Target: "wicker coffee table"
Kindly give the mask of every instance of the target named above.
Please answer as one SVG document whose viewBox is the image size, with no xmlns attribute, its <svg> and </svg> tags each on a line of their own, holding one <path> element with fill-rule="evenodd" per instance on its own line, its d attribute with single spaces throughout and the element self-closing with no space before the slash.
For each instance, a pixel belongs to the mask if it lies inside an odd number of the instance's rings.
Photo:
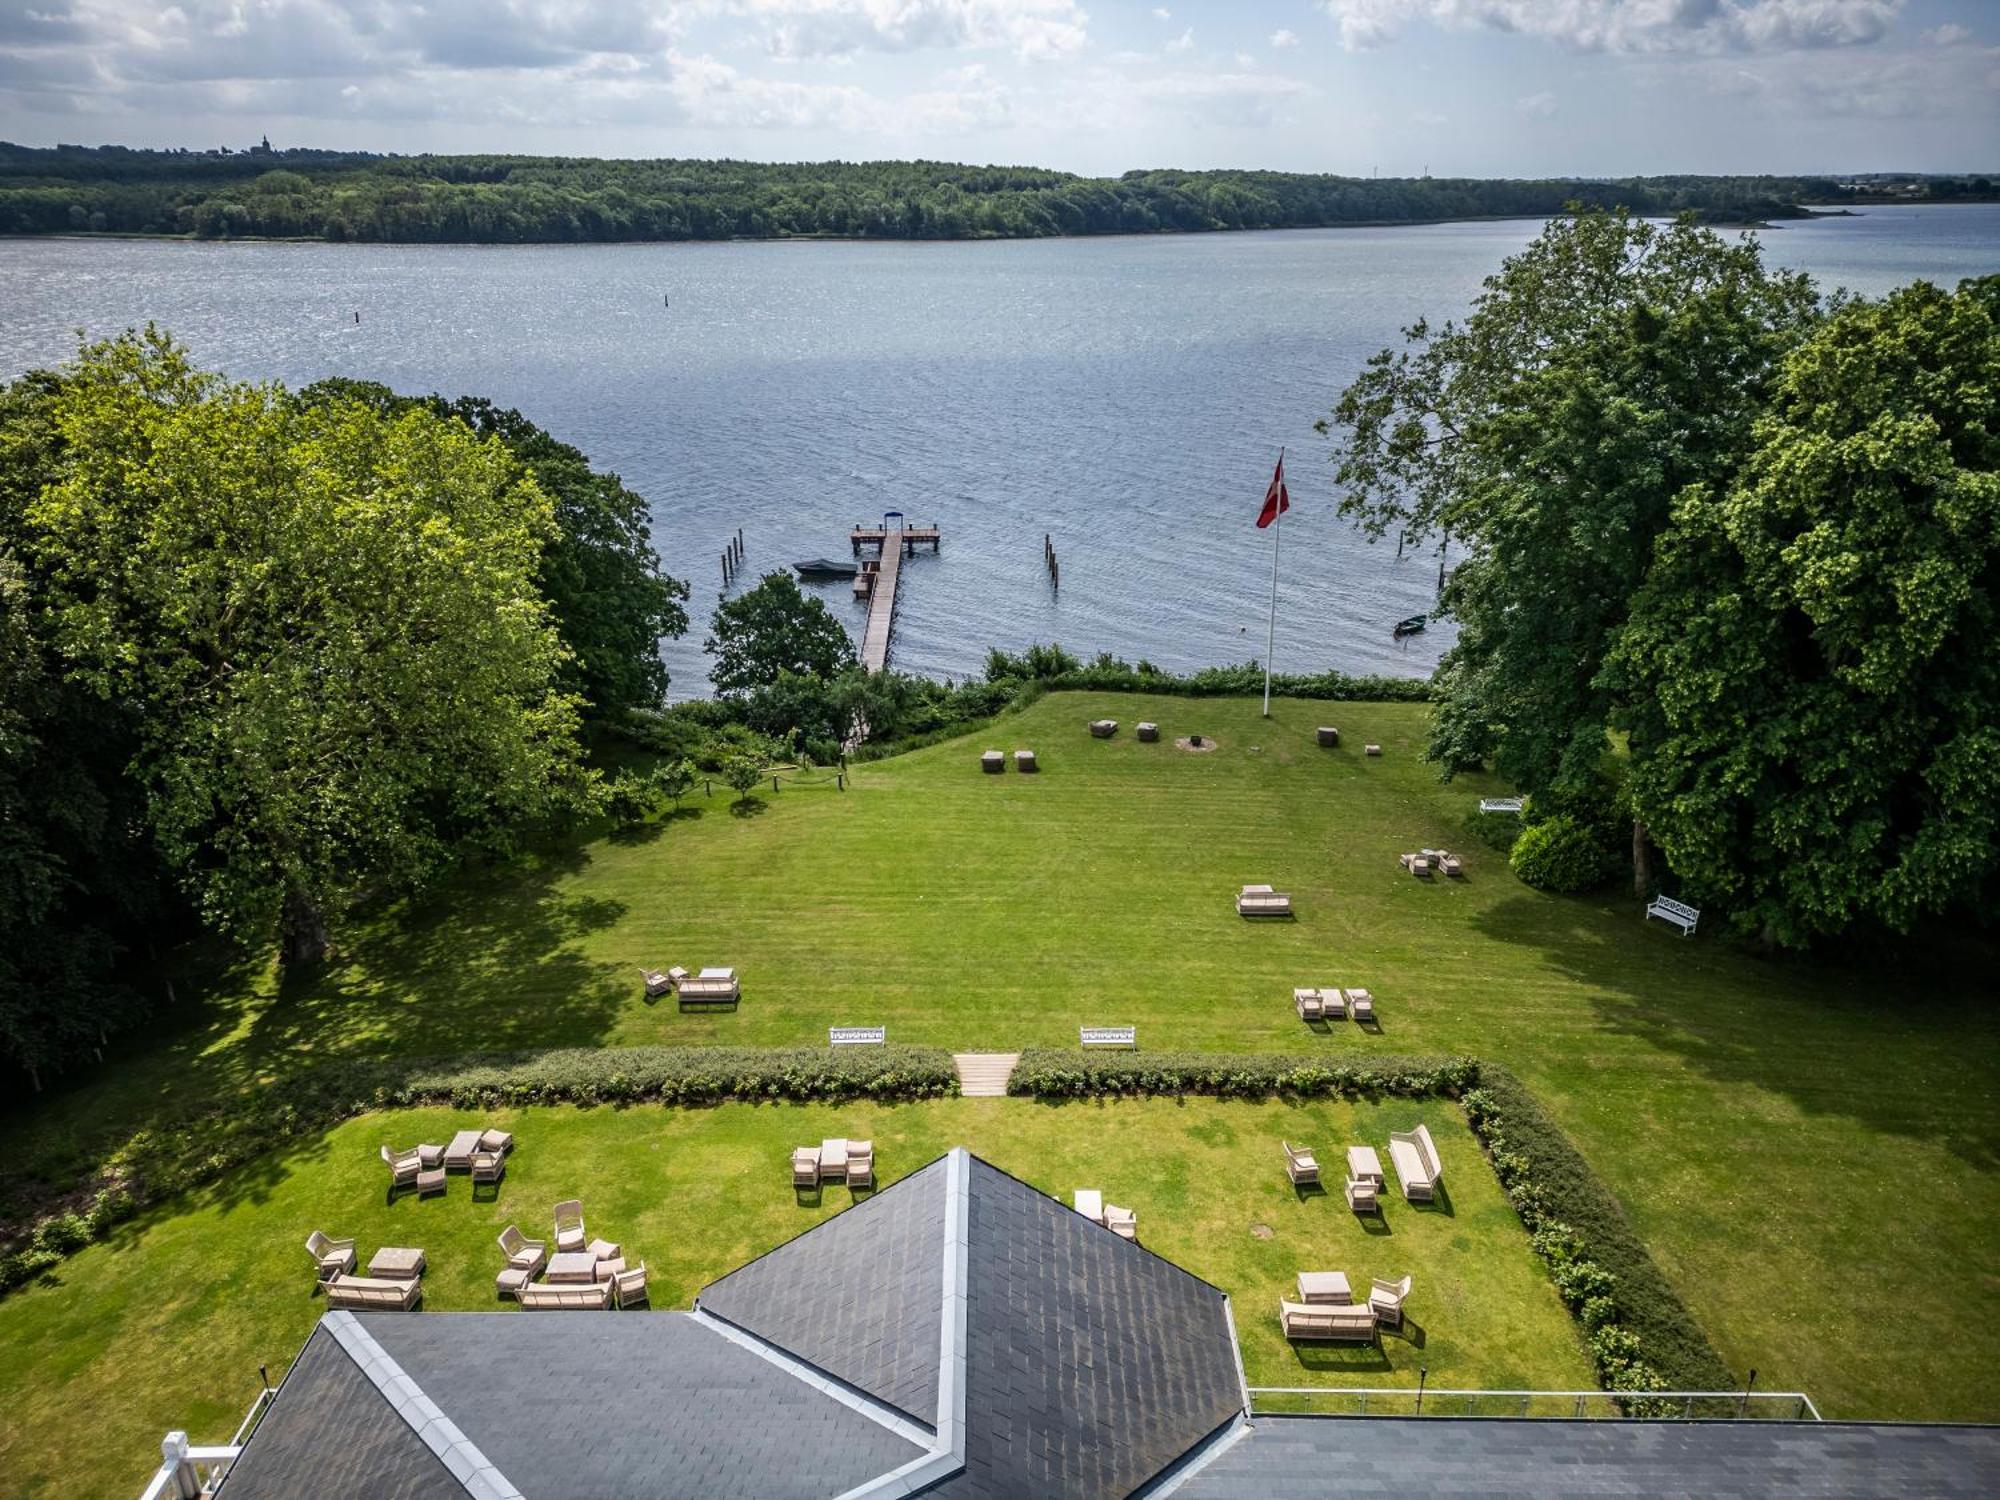
<svg viewBox="0 0 2000 1500">
<path fill-rule="evenodd" d="M 369 1260 L 367 1274 L 373 1278 L 404 1280 L 414 1279 L 421 1275 L 426 1266 L 425 1253 L 420 1247 L 384 1247 L 376 1252 Z"/>
</svg>

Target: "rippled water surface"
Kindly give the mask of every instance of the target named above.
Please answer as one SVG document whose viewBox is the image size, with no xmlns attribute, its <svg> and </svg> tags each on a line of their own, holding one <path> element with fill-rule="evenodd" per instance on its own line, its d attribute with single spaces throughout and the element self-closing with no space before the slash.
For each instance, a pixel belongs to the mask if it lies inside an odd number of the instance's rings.
<svg viewBox="0 0 2000 1500">
<path fill-rule="evenodd" d="M 695 628 L 666 648 L 678 696 L 706 688 L 701 642 L 727 536 L 742 527 L 751 575 L 810 556 L 845 556 L 847 527 L 892 507 L 943 526 L 943 550 L 906 568 L 892 663 L 914 672 L 974 673 L 989 647 L 1051 639 L 1182 669 L 1262 655 L 1272 540 L 1251 525 L 1276 449 L 1289 444 L 1294 509 L 1284 525 L 1276 660 L 1281 668 L 1426 673 L 1450 637 L 1441 629 L 1397 643 L 1389 626 L 1432 603 L 1438 560 L 1366 543 L 1335 517 L 1324 443 L 1310 428 L 1369 355 L 1415 317 L 1456 314 L 1537 221 L 1423 227 L 969 244 L 746 243 L 660 246 L 453 248 L 71 241 L 0 241 L 0 374 L 63 358 L 80 327 L 98 335 L 150 319 L 169 327 L 206 365 L 296 384 L 339 373 L 411 390 L 483 394 L 521 409 L 649 497 L 660 551 L 694 586 Z M 1771 257 L 1858 292 L 2000 270 L 2000 206 L 1882 210 L 1784 227 L 1764 236 Z M 1050 589 L 1041 557 L 1045 532 L 1058 550 L 1062 587 Z M 825 590 L 835 610 L 860 630 L 845 584 Z"/>
</svg>

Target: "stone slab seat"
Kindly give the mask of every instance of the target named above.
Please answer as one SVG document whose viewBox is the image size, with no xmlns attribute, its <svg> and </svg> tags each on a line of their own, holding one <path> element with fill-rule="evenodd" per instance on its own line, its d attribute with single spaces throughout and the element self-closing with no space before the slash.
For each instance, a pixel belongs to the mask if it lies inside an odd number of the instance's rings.
<svg viewBox="0 0 2000 1500">
<path fill-rule="evenodd" d="M 326 1284 L 326 1304 L 329 1308 L 408 1311 L 415 1307 L 422 1297 L 421 1278 L 377 1278 L 341 1275 Z"/>
<path fill-rule="evenodd" d="M 1391 1131 L 1390 1142 L 1391 1160 L 1407 1201 L 1434 1200 L 1442 1175 L 1441 1166 L 1434 1143 L 1426 1125 L 1420 1124 L 1412 1132 Z"/>
<path fill-rule="evenodd" d="M 1101 719 L 1089 722 L 1089 731 L 1092 736 L 1098 738 L 1111 738 L 1115 733 L 1118 726 L 1118 721 L 1109 719 Z"/>
<path fill-rule="evenodd" d="M 1035 752 L 1031 749 L 1018 749 L 1013 753 L 1017 772 L 1024 773 L 1033 773 L 1038 770 L 1038 766 Z"/>
</svg>

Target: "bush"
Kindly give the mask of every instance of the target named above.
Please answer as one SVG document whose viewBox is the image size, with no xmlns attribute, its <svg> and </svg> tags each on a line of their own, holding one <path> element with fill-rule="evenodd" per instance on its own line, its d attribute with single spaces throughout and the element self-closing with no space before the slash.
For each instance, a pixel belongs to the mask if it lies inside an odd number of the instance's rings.
<svg viewBox="0 0 2000 1500">
<path fill-rule="evenodd" d="M 1616 867 L 1616 854 L 1607 846 L 1602 832 L 1562 814 L 1524 829 L 1513 844 L 1510 862 L 1515 872 L 1528 886 L 1562 895 L 1592 890 L 1608 881 Z"/>
<path fill-rule="evenodd" d="M 1475 1086 L 1461 1099 L 1472 1128 L 1487 1149 L 1495 1171 L 1568 1307 L 1587 1331 L 1587 1343 L 1606 1387 L 1613 1390 L 1726 1389 L 1733 1383 L 1730 1372 L 1628 1224 L 1616 1200 L 1525 1087 L 1502 1067 L 1483 1063 Z"/>
<path fill-rule="evenodd" d="M 1361 1064 L 1322 1064 L 1291 1055 L 1248 1055 L 1177 1053 L 1085 1053 L 1056 1049 L 1032 1049 L 1023 1053 L 1010 1078 L 1009 1093 L 1042 1098 L 1167 1095 L 1202 1095 L 1233 1098 L 1362 1096 L 1456 1096 L 1476 1080 L 1479 1066 L 1469 1058 L 1383 1056 Z"/>
<path fill-rule="evenodd" d="M 939 1048 L 891 1047 L 847 1050 L 643 1047 L 620 1049 L 575 1048 L 437 1062 L 357 1061 L 325 1064 L 276 1088 L 257 1088 L 163 1131 L 137 1133 L 101 1170 L 108 1183 L 95 1194 L 87 1213 L 56 1213 L 28 1225 L 0 1226 L 0 1293 L 41 1274 L 142 1208 L 199 1186 L 269 1150 L 273 1141 L 320 1134 L 346 1119 L 372 1110 L 444 1105 L 467 1110 L 557 1104 L 621 1104 L 704 1105 L 726 1100 L 842 1101 L 859 1098 L 902 1101 L 951 1095 L 958 1085 L 950 1053 Z"/>
</svg>

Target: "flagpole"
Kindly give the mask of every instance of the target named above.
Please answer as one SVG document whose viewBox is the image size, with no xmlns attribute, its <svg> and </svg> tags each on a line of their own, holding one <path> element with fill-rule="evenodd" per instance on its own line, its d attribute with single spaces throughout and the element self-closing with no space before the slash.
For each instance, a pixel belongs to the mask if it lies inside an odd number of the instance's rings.
<svg viewBox="0 0 2000 1500">
<path fill-rule="evenodd" d="M 1274 646 L 1279 556 L 1283 509 L 1281 504 L 1273 523 L 1274 546 L 1269 616 L 1267 626 L 1266 668 L 1262 716 L 1268 718 L 1270 711 L 1272 664 Z M 1285 449 L 1281 446 L 1279 466 L 1281 472 Z"/>
</svg>

